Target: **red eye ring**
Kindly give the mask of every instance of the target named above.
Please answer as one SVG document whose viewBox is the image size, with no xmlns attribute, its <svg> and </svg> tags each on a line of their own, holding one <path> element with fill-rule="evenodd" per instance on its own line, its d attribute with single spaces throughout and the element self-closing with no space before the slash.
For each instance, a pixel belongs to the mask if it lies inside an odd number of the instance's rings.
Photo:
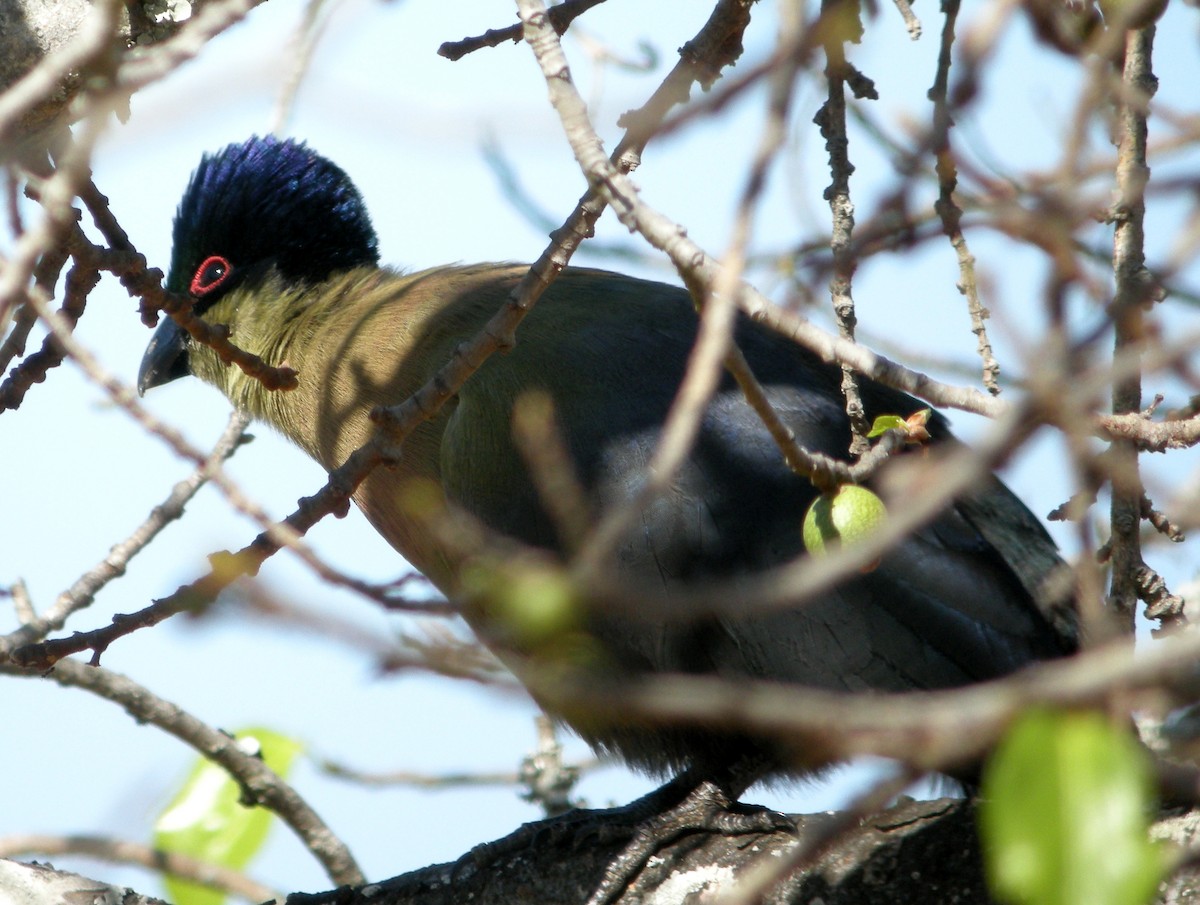
<svg viewBox="0 0 1200 905">
<path fill-rule="evenodd" d="M 211 293 L 228 280 L 233 271 L 233 267 L 227 259 L 219 255 L 213 255 L 208 257 L 197 267 L 189 287 L 189 291 L 193 296 L 202 297 Z"/>
</svg>

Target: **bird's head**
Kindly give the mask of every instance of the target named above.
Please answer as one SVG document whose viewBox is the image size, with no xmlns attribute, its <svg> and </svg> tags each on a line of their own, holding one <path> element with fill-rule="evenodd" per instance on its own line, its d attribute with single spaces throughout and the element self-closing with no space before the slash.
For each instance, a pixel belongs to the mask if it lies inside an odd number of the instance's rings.
<svg viewBox="0 0 1200 905">
<path fill-rule="evenodd" d="M 336 272 L 378 263 L 377 239 L 360 193 L 343 170 L 301 143 L 267 136 L 255 137 L 203 157 L 192 176 L 174 217 L 172 261 L 166 284 L 168 290 L 193 296 L 197 316 L 223 314 L 227 323 L 234 312 L 220 312 L 220 303 L 238 289 L 251 291 L 271 276 L 288 287 L 320 283 Z M 139 369 L 138 388 L 140 393 L 191 373 L 188 360 L 189 337 L 172 319 L 164 319 L 151 340 Z"/>
</svg>

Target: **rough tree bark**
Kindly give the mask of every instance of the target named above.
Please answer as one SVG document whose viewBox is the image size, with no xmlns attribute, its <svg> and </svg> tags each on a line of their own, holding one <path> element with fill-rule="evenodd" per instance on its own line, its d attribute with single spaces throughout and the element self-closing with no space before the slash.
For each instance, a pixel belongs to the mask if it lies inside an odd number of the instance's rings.
<svg viewBox="0 0 1200 905">
<path fill-rule="evenodd" d="M 977 835 L 974 830 L 975 804 L 962 798 L 927 801 L 904 800 L 837 836 L 823 853 L 767 889 L 759 900 L 766 905 L 865 905 L 919 902 L 923 905 L 986 905 L 992 901 L 986 890 Z M 628 839 L 628 827 L 618 811 L 573 813 L 522 828 L 508 838 L 475 849 L 453 863 L 436 865 L 361 887 L 288 895 L 286 905 L 493 905 L 529 902 L 582 902 L 598 882 L 604 869 Z M 797 833 L 728 837 L 702 832 L 683 837 L 652 860 L 617 905 L 718 901 L 721 896 L 757 880 L 816 839 L 826 836 L 839 815 L 831 813 L 796 816 Z M 58 905 L 86 894 L 88 902 L 154 905 L 159 900 L 72 874 L 0 860 L 0 901 L 34 905 Z M 1163 813 L 1152 828 L 1154 836 L 1179 846 L 1192 846 L 1200 828 L 1200 812 Z M 1200 902 L 1200 867 L 1180 869 L 1160 887 L 1157 902 L 1178 905 Z"/>
</svg>

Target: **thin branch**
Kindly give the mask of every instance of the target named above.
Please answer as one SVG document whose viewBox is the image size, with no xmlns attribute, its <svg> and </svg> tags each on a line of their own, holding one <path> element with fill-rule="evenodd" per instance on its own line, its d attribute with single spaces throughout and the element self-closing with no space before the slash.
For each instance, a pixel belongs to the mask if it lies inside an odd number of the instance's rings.
<svg viewBox="0 0 1200 905">
<path fill-rule="evenodd" d="M 1114 210 L 1113 266 L 1116 289 L 1111 309 L 1115 331 L 1114 355 L 1137 360 L 1144 333 L 1144 307 L 1150 299 L 1144 252 L 1145 187 L 1150 177 L 1146 162 L 1147 106 L 1155 88 L 1151 65 L 1154 25 L 1126 33 L 1123 81 L 1137 94 L 1137 100 L 1127 99 L 1121 110 L 1116 182 L 1119 199 Z M 1126 440 L 1113 440 L 1108 457 L 1112 475 L 1111 526 L 1110 546 L 1112 567 L 1110 602 L 1124 630 L 1133 634 L 1136 603 L 1140 597 L 1138 577 L 1144 566 L 1140 542 L 1143 488 L 1140 477 L 1137 445 Z M 1142 404 L 1141 368 L 1136 368 L 1112 384 L 1112 410 L 1114 415 L 1140 412 Z"/>
<path fill-rule="evenodd" d="M 1148 494 L 1143 494 L 1141 505 L 1142 517 L 1148 522 L 1161 534 L 1174 543 L 1179 543 L 1186 539 L 1182 531 L 1164 512 L 1155 508 Z"/>
<path fill-rule="evenodd" d="M 434 791 L 456 790 L 466 787 L 514 787 L 520 784 L 520 777 L 516 771 L 426 773 L 404 770 L 381 772 L 364 770 L 328 759 L 320 759 L 314 764 L 320 771 L 331 777 L 364 786 L 375 787 L 410 787 Z"/>
<path fill-rule="evenodd" d="M 91 68 L 114 58 L 116 34 L 122 5 L 118 0 L 104 0 L 92 5 L 90 15 L 86 17 L 75 40 L 62 49 L 45 57 L 15 84 L 0 94 L 0 148 L 18 148 L 21 144 L 16 141 L 18 128 L 23 117 L 38 104 L 58 90 L 70 73 Z M 4 319 L 0 310 L 0 331 L 4 326 Z"/>
<path fill-rule="evenodd" d="M 402 669 L 419 669 L 443 675 L 462 675 L 469 672 L 482 682 L 507 676 L 502 667 L 489 652 L 476 644 L 468 649 L 453 632 L 430 621 L 419 622 L 427 637 L 414 636 L 407 629 L 392 633 L 380 633 L 377 627 L 365 625 L 348 617 L 300 604 L 294 591 L 276 591 L 261 581 L 238 581 L 228 594 L 236 604 L 230 616 L 239 624 L 257 618 L 268 624 L 272 631 L 287 628 L 306 633 L 325 643 L 337 643 L 346 646 L 357 656 L 373 659 L 380 673 Z M 422 616 L 446 617 L 458 614 L 457 610 L 428 601 L 420 612 Z M 401 587 L 409 579 L 419 579 L 419 573 L 410 572 L 401 581 Z M 219 607 L 205 615 L 219 616 L 229 611 Z M 416 609 L 417 604 L 409 602 L 408 609 Z"/>
<path fill-rule="evenodd" d="M 553 523 L 561 544 L 568 553 L 576 552 L 585 541 L 592 512 L 585 491 L 577 475 L 574 461 L 556 422 L 552 396 L 541 391 L 525 393 L 517 399 L 512 409 L 512 428 L 515 445 L 527 468 L 541 503 Z"/>
<path fill-rule="evenodd" d="M 521 784 L 526 788 L 522 796 L 526 800 L 540 805 L 547 816 L 552 817 L 565 813 L 580 805 L 571 799 L 571 795 L 583 771 L 599 764 L 596 760 L 570 765 L 564 763 L 554 720 L 542 712 L 535 717 L 537 736 L 537 748 L 523 759 L 519 773 Z"/>
<path fill-rule="evenodd" d="M 494 315 L 478 336 L 458 347 L 452 359 L 428 383 L 403 404 L 371 413 L 382 430 L 368 444 L 377 456 L 389 458 L 399 455 L 398 445 L 419 422 L 434 415 L 491 353 L 514 345 L 516 327 L 547 286 L 566 265 L 581 242 L 592 234 L 594 225 L 607 203 L 604 194 L 594 182 L 563 226 L 552 234 L 552 243 L 531 267 L 504 307 Z M 749 23 L 748 0 L 720 0 L 699 34 L 681 50 L 681 58 L 643 107 L 622 117 L 628 130 L 606 163 L 615 173 L 627 173 L 639 163 L 642 151 L 669 110 L 676 104 L 687 100 L 692 83 L 708 84 L 741 53 L 741 34 Z M 589 145 L 586 153 L 604 159 L 601 143 L 594 133 L 582 143 Z M 582 125 L 586 127 L 586 111 L 580 107 Z M 567 72 L 564 60 L 560 71 Z"/>
<path fill-rule="evenodd" d="M 263 806 L 278 814 L 322 865 L 333 882 L 339 884 L 361 884 L 364 877 L 348 850 L 307 803 L 259 758 L 242 751 L 234 738 L 207 725 L 178 706 L 155 695 L 148 689 L 123 675 L 70 660 L 62 660 L 45 676 L 65 687 L 80 688 L 119 705 L 137 721 L 157 726 L 225 769 L 240 784 L 245 804 Z M 37 678 L 42 674 L 19 669 L 0 663 L 0 673 Z"/>
<path fill-rule="evenodd" d="M 137 293 L 141 300 L 140 309 L 143 323 L 153 327 L 157 322 L 157 311 L 162 310 L 195 341 L 211 348 L 225 365 L 234 364 L 247 375 L 259 381 L 268 390 L 294 390 L 299 384 L 298 373 L 288 365 L 273 366 L 266 363 L 261 357 L 240 348 L 229 340 L 230 332 L 226 325 L 210 324 L 193 313 L 193 298 L 169 291 L 154 282 L 154 276 L 161 280 L 162 272 L 155 271 L 153 275 L 148 272 L 145 279 L 140 282 Z"/>
<path fill-rule="evenodd" d="M 518 43 L 522 37 L 522 24 L 518 23 L 501 29 L 490 29 L 480 36 L 466 38 L 453 42 L 444 42 L 437 51 L 439 55 L 452 61 L 456 61 L 466 55 L 480 49 L 497 46 L 505 42 Z M 566 0 L 550 10 L 550 19 L 551 25 L 559 35 L 564 34 L 573 20 L 591 8 L 605 1 L 603 0 Z"/>
<path fill-rule="evenodd" d="M 942 5 L 944 20 L 936 77 L 929 94 L 934 106 L 932 136 L 939 190 L 935 209 L 942 223 L 942 228 L 957 256 L 960 275 L 958 289 L 967 299 L 972 326 L 983 368 L 982 376 L 984 385 L 991 394 L 998 395 L 1000 391 L 998 379 L 1000 369 L 992 349 L 985 325 L 989 312 L 980 299 L 974 257 L 971 253 L 961 224 L 963 212 L 954 199 L 958 176 L 954 155 L 950 145 L 950 131 L 954 117 L 947 97 L 956 21 L 960 6 L 959 0 L 945 0 Z"/>
<path fill-rule="evenodd" d="M 166 499 L 152 510 L 149 516 L 130 536 L 114 545 L 107 556 L 78 579 L 66 590 L 59 595 L 51 609 L 35 621 L 27 622 L 10 635 L 0 638 L 0 652 L 8 652 L 43 638 L 50 632 L 61 629 L 71 615 L 91 604 L 96 593 L 114 579 L 124 574 L 129 562 L 140 552 L 168 525 L 182 516 L 185 506 L 207 481 L 212 470 L 229 457 L 243 441 L 243 433 L 249 417 L 234 413 L 204 465 L 200 466 L 187 478 L 175 485 Z"/>
<path fill-rule="evenodd" d="M 824 139 L 829 158 L 831 182 L 823 194 L 830 205 L 832 269 L 829 290 L 840 338 L 852 343 L 857 322 L 852 292 L 852 281 L 858 263 L 853 255 L 854 206 L 850 195 L 849 180 L 854 168 L 849 158 L 849 141 L 846 129 L 845 83 L 852 78 L 852 68 L 846 59 L 843 42 L 862 39 L 858 8 L 835 0 L 823 5 L 822 14 L 826 65 L 827 99 L 814 118 Z M 851 431 L 850 454 L 856 458 L 865 453 L 869 445 L 866 436 L 869 430 L 856 375 L 852 368 L 843 364 L 841 387 Z"/>
<path fill-rule="evenodd" d="M 113 88 L 126 97 L 169 74 L 198 55 L 210 40 L 239 22 L 264 0 L 207 0 L 193 17 L 186 21 L 175 35 L 140 54 L 126 57 L 117 70 Z"/>
<path fill-rule="evenodd" d="M 166 441 L 180 456 L 207 470 L 209 479 L 220 488 L 232 506 L 265 528 L 251 544 L 236 553 L 223 552 L 210 555 L 211 572 L 136 613 L 117 615 L 109 626 L 91 632 L 20 647 L 11 653 L 16 663 L 47 668 L 64 657 L 92 649 L 94 664 L 112 642 L 142 628 L 149 627 L 179 613 L 205 606 L 241 575 L 256 574 L 264 561 L 284 546 L 289 547 L 319 575 L 334 583 L 345 585 L 370 596 L 377 596 L 393 610 L 404 606 L 389 596 L 387 590 L 344 575 L 323 562 L 300 538 L 318 521 L 331 513 L 348 511 L 350 495 L 372 469 L 385 460 L 376 447 L 363 448 L 331 475 L 328 483 L 316 495 L 299 500 L 297 511 L 278 523 L 243 493 L 222 470 L 211 463 L 209 456 L 192 446 L 178 432 L 159 421 L 138 402 L 135 392 L 103 369 L 92 354 L 74 338 L 66 324 L 34 296 L 29 299 L 58 342 L 110 399 L 150 432 Z M 440 604 L 415 605 L 421 611 L 438 609 Z"/>
<path fill-rule="evenodd" d="M 911 6 L 909 0 L 893 0 L 905 23 L 910 38 L 915 41 L 921 37 L 922 33 L 922 26 L 920 21 L 913 11 Z"/>
<path fill-rule="evenodd" d="M 929 455 L 905 464 L 887 483 L 884 499 L 904 500 L 904 505 L 888 505 L 889 516 L 879 530 L 821 558 L 803 556 L 780 566 L 759 573 L 740 575 L 731 580 L 711 579 L 700 586 L 669 596 L 657 594 L 610 575 L 597 575 L 594 580 L 595 593 L 602 598 L 604 606 L 633 618 L 687 621 L 721 615 L 744 618 L 753 613 L 793 607 L 832 587 L 848 575 L 869 565 L 932 519 L 953 500 L 986 480 L 1037 427 L 1029 408 L 1021 406 L 997 422 L 973 448 L 957 445 L 930 450 Z"/>
<path fill-rule="evenodd" d="M 307 0 L 302 20 L 292 37 L 288 55 L 291 62 L 284 84 L 280 91 L 269 132 L 278 135 L 282 132 L 291 116 L 300 87 L 309 70 L 314 52 L 329 22 L 329 17 L 320 17 L 328 0 Z"/>
<path fill-rule="evenodd" d="M 1143 451 L 1164 452 L 1170 449 L 1190 448 L 1200 444 L 1200 416 L 1195 415 L 1181 420 L 1154 421 L 1141 412 L 1131 412 L 1126 414 L 1098 415 L 1095 420 L 1097 436 L 1116 442 L 1126 442 Z"/>
<path fill-rule="evenodd" d="M 24 355 L 28 338 L 37 320 L 36 311 L 30 306 L 22 303 L 17 307 L 11 327 L 0 348 L 0 373 L 6 371 L 14 358 Z M 32 272 L 34 284 L 30 291 L 39 293 L 45 299 L 52 299 L 55 286 L 70 256 L 66 247 L 58 245 L 43 251 Z M 23 229 L 16 229 L 15 235 L 23 235 Z M 14 379 L 11 373 L 4 383 Z M 0 386 L 0 396 L 7 392 Z"/>
<path fill-rule="evenodd" d="M 1071 657 L 1036 664 L 1000 679 L 947 690 L 879 694 L 831 691 L 797 684 L 683 674 L 661 674 L 626 682 L 598 683 L 580 675 L 565 680 L 561 669 L 540 677 L 534 665 L 520 667 L 535 692 L 554 707 L 583 708 L 597 720 L 642 718 L 655 725 L 714 726 L 725 732 L 740 731 L 783 741 L 787 750 L 804 752 L 803 767 L 865 755 L 892 757 L 918 770 L 946 771 L 976 761 L 992 748 L 1014 718 L 1032 706 L 1073 707 L 1100 706 L 1117 701 L 1124 707 L 1140 707 L 1138 693 L 1146 692 L 1145 702 L 1160 701 L 1164 691 L 1181 700 L 1192 700 L 1198 689 L 1194 665 L 1200 654 L 1200 632 L 1187 630 L 1172 634 L 1142 653 L 1126 640 L 1113 641 Z"/>
<path fill-rule="evenodd" d="M 19 408 L 30 388 L 45 381 L 50 371 L 61 365 L 64 359 L 64 351 L 52 334 L 45 338 L 39 350 L 25 357 L 0 384 L 0 412 Z M 64 301 L 57 313 L 62 322 L 68 329 L 73 330 L 84 312 L 87 297 L 99 282 L 100 274 L 96 269 L 78 264 L 68 271 L 64 284 Z M 21 311 L 36 312 L 33 304 L 25 304 Z M 41 288 L 37 287 L 33 290 L 41 294 Z"/>
<path fill-rule="evenodd" d="M 15 613 L 19 622 L 24 625 L 31 622 L 37 617 L 26 584 L 19 578 L 12 586 L 3 593 L 12 598 Z"/>
<path fill-rule="evenodd" d="M 91 145 L 96 139 L 100 126 L 98 120 L 94 117 L 89 119 L 60 161 L 53 175 L 43 184 L 40 196 L 42 215 L 34 226 L 30 227 L 19 237 L 12 255 L 0 273 L 0 331 L 6 333 L 13 307 L 28 298 L 27 286 L 37 267 L 40 257 L 49 250 L 59 247 L 78 218 L 78 213 L 71 205 L 78 192 L 91 179 L 87 164 Z"/>
<path fill-rule="evenodd" d="M 800 61 L 781 69 L 772 98 L 772 114 L 748 179 L 725 267 L 718 270 L 711 284 L 693 290 L 693 297 L 703 300 L 700 332 L 690 358 L 684 380 L 668 414 L 659 444 L 645 472 L 650 476 L 635 499 L 611 512 L 594 531 L 577 566 L 584 575 L 596 572 L 647 501 L 668 485 L 691 445 L 703 410 L 716 385 L 717 365 L 724 360 L 747 389 L 748 398 L 761 401 L 764 419 L 782 445 L 787 460 L 795 467 L 819 467 L 817 459 L 795 451 L 794 439 L 779 425 L 741 355 L 729 356 L 733 309 L 725 300 L 732 299 L 738 286 L 752 211 L 764 184 L 767 166 L 782 143 L 793 75 Z M 571 83 L 568 66 L 552 29 L 546 27 L 544 7 L 535 2 L 521 2 L 521 16 L 529 27 L 529 40 L 545 76 L 553 104 L 558 111 L 577 159 L 591 179 L 601 186 L 609 163 L 599 151 L 599 141 L 588 119 L 586 105 Z M 690 268 L 676 263 L 685 282 L 693 285 Z M 796 27 L 781 36 L 781 43 L 790 43 L 801 29 Z"/>
<path fill-rule="evenodd" d="M 524 800 L 539 804 L 549 818 L 578 806 L 569 796 L 582 774 L 598 767 L 601 762 L 594 757 L 568 766 L 562 759 L 562 747 L 558 740 L 554 722 L 542 713 L 535 717 L 537 736 L 537 748 L 522 759 L 520 770 L 514 771 L 440 773 L 433 774 L 410 771 L 371 772 L 358 769 L 327 759 L 319 759 L 315 765 L 329 776 L 362 785 L 379 787 L 406 786 L 432 791 L 458 790 L 467 787 L 507 787 L 523 789 L 521 796 Z"/>
<path fill-rule="evenodd" d="M 150 433 L 163 439 L 176 453 L 200 468 L 210 468 L 209 455 L 190 444 L 181 434 L 160 421 L 139 403 L 133 389 L 118 380 L 104 368 L 89 350 L 75 339 L 67 324 L 34 296 L 30 301 L 57 341 L 93 382 L 108 395 L 112 402 L 125 411 Z M 292 544 L 297 538 L 274 523 L 272 519 L 243 493 L 222 470 L 212 467 L 208 478 L 222 490 L 234 508 L 272 531 L 280 532 L 283 542 Z"/>
<path fill-rule="evenodd" d="M 138 842 L 86 835 L 57 836 L 38 834 L 15 834 L 0 838 L 0 858 L 12 858 L 23 855 L 83 856 L 120 864 L 136 865 L 161 874 L 169 874 L 229 895 L 237 896 L 251 902 L 264 902 L 271 899 L 282 900 L 283 894 L 251 879 L 241 872 L 206 862 L 181 854 L 162 850 Z"/>
<path fill-rule="evenodd" d="M 86 75 L 84 91 L 72 110 L 72 117 L 88 124 L 77 132 L 73 145 L 47 185 L 42 199 L 45 213 L 41 221 L 19 238 L 13 258 L 0 274 L 0 333 L 6 332 L 13 305 L 20 300 L 38 255 L 56 246 L 75 217 L 70 205 L 91 177 L 87 170 L 91 146 L 111 110 L 127 105 L 129 95 L 194 57 L 211 38 L 239 20 L 261 0 L 211 0 L 171 38 L 136 56 L 117 57 L 115 39 L 117 20 L 124 7 L 115 0 L 95 4 L 87 26 L 69 47 L 44 59 L 15 86 L 0 96 L 0 146 L 4 145 L 25 112 L 42 99 L 57 91 L 67 73 L 79 69 Z"/>
<path fill-rule="evenodd" d="M 737 285 L 737 302 L 751 317 L 810 349 L 826 362 L 846 364 L 868 377 L 928 400 L 935 405 L 962 409 L 995 418 L 1010 408 L 1007 404 L 973 389 L 943 384 L 923 374 L 904 367 L 861 346 L 835 336 L 790 312 L 780 309 L 743 281 Z M 642 234 L 652 245 L 668 255 L 680 273 L 686 275 L 693 292 L 712 292 L 721 268 L 705 251 L 688 238 L 684 228 L 641 202 L 637 189 L 615 165 L 594 153 L 589 138 L 572 146 L 591 183 L 614 210 L 623 225 Z M 558 78 L 559 69 L 547 66 L 549 79 Z"/>
</svg>

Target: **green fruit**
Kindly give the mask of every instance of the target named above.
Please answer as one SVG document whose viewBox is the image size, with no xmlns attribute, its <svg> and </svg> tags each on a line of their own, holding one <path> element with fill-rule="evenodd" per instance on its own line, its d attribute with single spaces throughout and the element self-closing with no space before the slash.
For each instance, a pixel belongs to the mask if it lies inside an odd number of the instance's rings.
<svg viewBox="0 0 1200 905">
<path fill-rule="evenodd" d="M 490 620 L 515 644 L 522 647 L 537 647 L 577 628 L 581 619 L 580 607 L 573 586 L 562 570 L 541 563 L 519 559 L 504 564 L 478 563 L 464 572 L 464 585 L 475 596 Z"/>
<path fill-rule="evenodd" d="M 808 509 L 803 522 L 803 540 L 806 548 L 811 554 L 818 555 L 826 553 L 829 547 L 843 543 L 850 544 L 877 530 L 887 515 L 886 507 L 880 498 L 867 488 L 845 483 L 831 493 L 824 493 L 817 497 Z"/>
</svg>

